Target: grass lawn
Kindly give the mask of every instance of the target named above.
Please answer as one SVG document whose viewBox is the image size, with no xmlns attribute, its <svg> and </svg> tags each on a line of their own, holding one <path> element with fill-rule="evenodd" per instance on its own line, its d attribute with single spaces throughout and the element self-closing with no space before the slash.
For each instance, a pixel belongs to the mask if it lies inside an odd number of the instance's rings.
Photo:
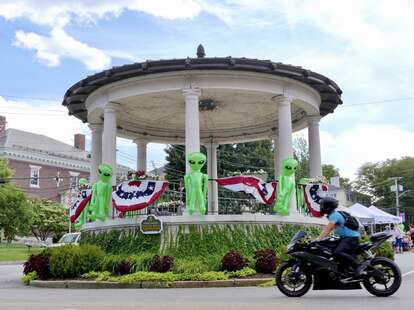
<svg viewBox="0 0 414 310">
<path fill-rule="evenodd" d="M 0 262 L 9 261 L 26 261 L 30 254 L 40 253 L 41 249 L 42 248 L 31 248 L 30 253 L 28 250 L 27 246 L 19 244 L 14 244 L 0 243 Z"/>
</svg>

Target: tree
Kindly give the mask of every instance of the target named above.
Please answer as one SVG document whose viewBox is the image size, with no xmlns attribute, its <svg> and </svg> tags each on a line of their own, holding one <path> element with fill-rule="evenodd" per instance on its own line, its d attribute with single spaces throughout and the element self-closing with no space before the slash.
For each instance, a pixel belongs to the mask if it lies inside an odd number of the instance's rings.
<svg viewBox="0 0 414 310">
<path fill-rule="evenodd" d="M 404 157 L 399 159 L 387 159 L 387 160 L 375 163 L 364 163 L 358 170 L 355 185 L 358 188 L 363 192 L 371 196 L 376 206 L 381 208 L 388 212 L 395 213 L 396 207 L 395 192 L 391 192 L 390 187 L 393 183 L 389 178 L 396 177 L 401 177 L 398 183 L 404 187 L 405 194 L 401 196 L 400 203 L 400 210 L 406 214 L 407 222 L 412 224 L 414 221 L 414 157 Z"/>
<path fill-rule="evenodd" d="M 24 234 L 30 231 L 30 227 L 32 215 L 28 207 L 25 194 L 13 184 L 9 182 L 14 172 L 9 168 L 7 160 L 3 159 L 0 159 L 0 179 L 4 181 L 0 186 L 0 229 L 2 229 L 5 237 L 8 242 L 12 242 L 17 234 Z"/>
<path fill-rule="evenodd" d="M 68 226 L 68 216 L 67 211 L 62 205 L 52 201 L 44 199 L 35 198 L 28 201 L 31 209 L 32 209 L 34 215 L 33 217 L 32 232 L 35 237 L 40 240 L 45 241 L 48 237 L 52 237 L 61 234 L 67 230 Z"/>
<path fill-rule="evenodd" d="M 303 135 L 299 135 L 293 140 L 294 157 L 298 162 L 298 166 L 295 175 L 296 181 L 298 181 L 302 178 L 308 178 L 309 176 L 309 169 L 310 165 L 309 163 L 310 159 L 309 152 L 308 143 L 304 136 Z"/>
</svg>

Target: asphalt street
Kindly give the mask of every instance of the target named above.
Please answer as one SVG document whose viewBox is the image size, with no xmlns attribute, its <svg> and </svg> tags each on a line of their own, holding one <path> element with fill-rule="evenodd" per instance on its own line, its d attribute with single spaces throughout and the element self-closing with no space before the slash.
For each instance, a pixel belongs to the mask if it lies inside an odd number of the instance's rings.
<svg viewBox="0 0 414 310">
<path fill-rule="evenodd" d="M 405 253 L 397 256 L 397 261 L 404 275 L 402 287 L 394 296 L 386 298 L 380 298 L 372 296 L 364 290 L 350 291 L 311 291 L 303 297 L 295 299 L 285 297 L 274 288 L 257 288 L 253 287 L 241 288 L 174 289 L 133 290 L 129 289 L 107 290 L 84 290 L 50 289 L 26 287 L 20 284 L 21 266 L 13 265 L 6 265 L 0 266 L 0 310 L 22 310 L 26 309 L 35 310 L 45 310 L 52 309 L 56 310 L 93 309 L 158 309 L 162 310 L 209 309 L 235 309 L 239 310 L 248 309 L 295 309 L 318 310 L 331 308 L 335 310 L 350 309 L 378 310 L 385 309 L 410 309 L 414 303 L 414 254 Z"/>
</svg>

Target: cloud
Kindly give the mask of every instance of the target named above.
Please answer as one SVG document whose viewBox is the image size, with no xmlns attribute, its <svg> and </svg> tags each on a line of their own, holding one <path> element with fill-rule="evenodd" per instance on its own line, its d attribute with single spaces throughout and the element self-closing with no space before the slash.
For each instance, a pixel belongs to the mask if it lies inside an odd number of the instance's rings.
<svg viewBox="0 0 414 310">
<path fill-rule="evenodd" d="M 39 25 L 47 25 L 53 27 L 62 27 L 73 21 L 81 23 L 95 23 L 96 20 L 111 16 L 119 16 L 125 10 L 143 12 L 155 16 L 168 19 L 192 18 L 199 14 L 201 8 L 197 1 L 189 0 L 119 0 L 115 1 L 111 0 L 90 0 L 86 1 L 82 0 L 41 0 L 2 0 L 0 4 L 0 15 L 7 20 L 12 20 L 18 18 L 26 18 Z"/>
<path fill-rule="evenodd" d="M 374 162 L 383 161 L 390 158 L 399 158 L 405 156 L 414 156 L 414 131 L 404 130 L 394 125 L 372 124 L 363 124 L 350 128 L 337 136 L 325 131 L 321 131 L 321 143 L 323 162 L 332 164 L 339 168 L 341 175 L 353 179 L 358 168 L 363 164 L 367 162 Z"/>
<path fill-rule="evenodd" d="M 68 116 L 67 108 L 63 107 L 60 103 L 56 102 L 37 104 L 24 102 L 20 101 L 8 100 L 0 96 L 0 114 L 6 116 L 7 124 L 7 128 L 13 128 L 35 133 L 45 135 L 72 145 L 73 143 L 73 137 L 75 133 L 80 133 L 89 134 L 89 128 L 79 120 L 74 117 Z"/>
<path fill-rule="evenodd" d="M 47 65 L 50 66 L 57 66 L 61 63 L 61 58 L 68 58 L 77 60 L 83 62 L 87 69 L 92 70 L 101 70 L 108 67 L 111 63 L 111 58 L 102 51 L 98 49 L 76 40 L 70 36 L 61 28 L 53 28 L 49 37 L 39 35 L 35 33 L 25 33 L 24 31 L 20 30 L 16 32 L 16 40 L 14 44 L 19 47 L 36 50 L 36 57 Z"/>
</svg>

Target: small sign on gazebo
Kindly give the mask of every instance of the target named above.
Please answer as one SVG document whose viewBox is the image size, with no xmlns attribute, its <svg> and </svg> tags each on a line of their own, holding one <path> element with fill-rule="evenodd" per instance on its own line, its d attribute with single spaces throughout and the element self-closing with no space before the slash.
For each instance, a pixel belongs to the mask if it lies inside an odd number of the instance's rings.
<svg viewBox="0 0 414 310">
<path fill-rule="evenodd" d="M 163 222 L 155 216 L 153 215 L 148 215 L 147 217 L 140 222 L 140 229 L 143 234 L 158 234 L 162 232 L 163 228 Z"/>
</svg>

